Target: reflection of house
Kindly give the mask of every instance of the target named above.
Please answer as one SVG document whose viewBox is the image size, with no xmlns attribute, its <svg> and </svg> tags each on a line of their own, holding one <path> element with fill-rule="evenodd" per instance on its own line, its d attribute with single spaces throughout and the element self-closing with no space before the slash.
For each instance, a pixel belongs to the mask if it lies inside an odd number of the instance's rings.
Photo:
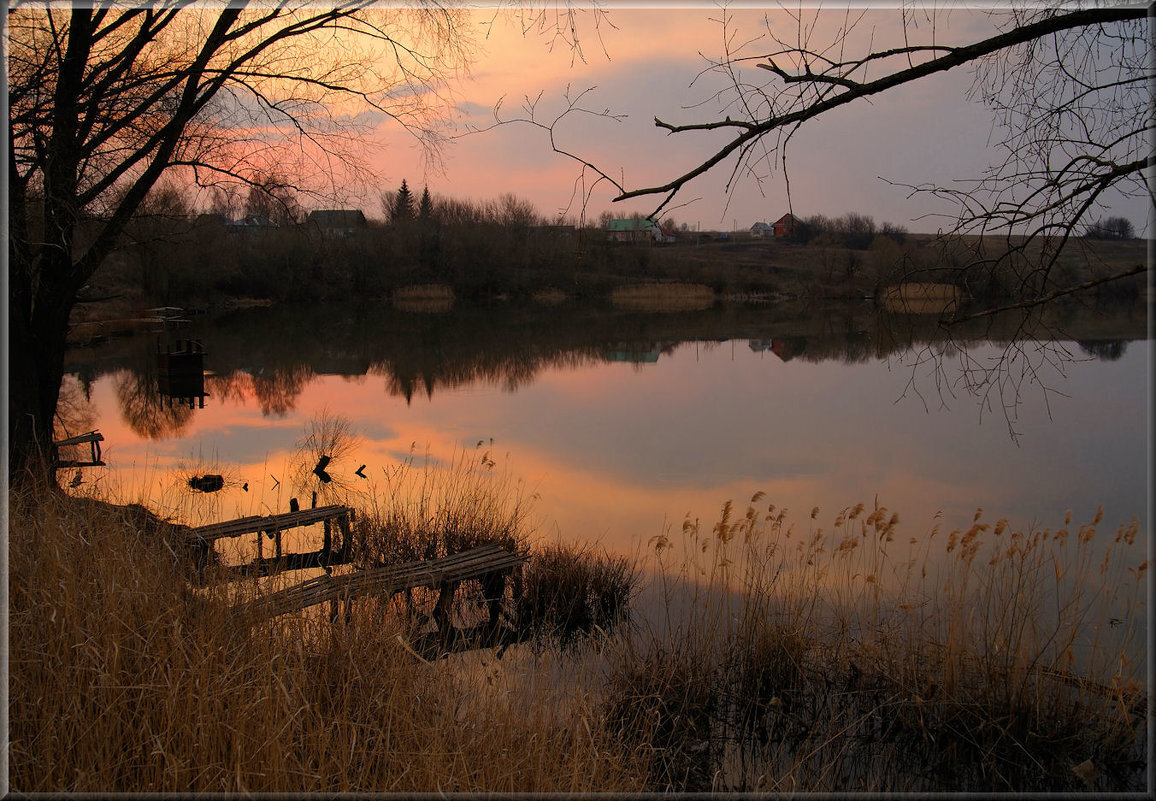
<svg viewBox="0 0 1156 801">
<path fill-rule="evenodd" d="M 661 355 L 672 355 L 675 343 L 660 343 L 656 344 L 642 343 L 619 343 L 603 352 L 606 361 L 613 362 L 624 362 L 637 364 L 650 363 L 656 363 Z"/>
<path fill-rule="evenodd" d="M 748 346 L 752 352 L 761 353 L 769 350 L 785 362 L 799 355 L 805 351 L 807 342 L 805 337 L 797 336 L 792 336 L 783 338 L 763 339 L 754 339 L 748 340 Z"/>
<path fill-rule="evenodd" d="M 786 362 L 799 355 L 806 349 L 806 339 L 803 337 L 789 337 L 785 338 L 777 338 L 772 340 L 771 349 L 782 361 Z"/>
<path fill-rule="evenodd" d="M 306 224 L 317 228 L 323 236 L 346 237 L 355 236 L 358 231 L 365 229 L 368 225 L 365 215 L 361 210 L 316 210 L 309 213 Z"/>
<path fill-rule="evenodd" d="M 798 219 L 791 214 L 787 213 L 773 224 L 773 236 L 777 238 L 790 236 L 794 234 L 799 223 Z"/>
<path fill-rule="evenodd" d="M 200 408 L 204 408 L 204 398 L 208 396 L 204 388 L 204 348 L 200 342 L 190 340 L 179 344 L 177 351 L 168 346 L 162 351 L 158 342 L 156 356 L 158 372 L 158 394 L 168 399 L 170 408 L 173 401 L 180 401 L 192 409 L 196 403 Z"/>
<path fill-rule="evenodd" d="M 608 237 L 611 241 L 624 242 L 667 242 L 667 237 L 662 231 L 657 222 L 651 219 L 628 218 L 610 220 L 606 228 Z"/>
<path fill-rule="evenodd" d="M 757 222 L 751 227 L 750 232 L 751 236 L 755 238 L 762 238 L 773 234 L 774 229 L 773 226 L 765 222 Z"/>
</svg>

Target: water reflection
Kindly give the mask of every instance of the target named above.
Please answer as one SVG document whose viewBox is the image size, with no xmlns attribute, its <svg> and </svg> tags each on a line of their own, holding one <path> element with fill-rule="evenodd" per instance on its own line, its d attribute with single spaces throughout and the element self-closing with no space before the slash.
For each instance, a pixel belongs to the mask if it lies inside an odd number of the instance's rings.
<svg viewBox="0 0 1156 801">
<path fill-rule="evenodd" d="M 1021 391 L 1009 410 L 991 394 L 981 403 L 960 387 L 1005 356 L 1005 344 L 1025 321 L 988 319 L 948 330 L 933 321 L 878 314 L 868 303 L 826 307 L 722 307 L 696 313 L 642 314 L 595 306 L 560 309 L 505 305 L 459 308 L 449 315 L 410 314 L 387 308 L 312 307 L 256 310 L 200 321 L 190 332 L 205 346 L 204 409 L 160 402 L 149 343 L 117 343 L 117 349 L 72 351 L 72 370 L 88 382 L 112 471 L 147 497 L 140 485 L 176 463 L 227 465 L 236 479 L 214 496 L 213 513 L 223 517 L 286 509 L 293 446 L 314 419 L 329 413 L 349 420 L 360 437 L 359 451 L 326 467 L 336 485 L 368 489 L 400 458 L 452 459 L 455 450 L 494 438 L 494 456 L 509 455 L 511 470 L 538 490 L 543 534 L 600 539 L 623 551 L 690 516 L 708 522 L 728 499 L 741 503 L 759 490 L 801 515 L 817 505 L 831 517 L 842 507 L 874 499 L 902 513 L 908 533 L 924 535 L 939 512 L 945 526 L 966 524 L 978 506 L 1022 522 L 1047 525 L 1069 508 L 1089 519 L 1100 503 L 1114 525 L 1144 512 L 1147 489 L 1145 456 L 1146 320 L 1140 311 L 1109 317 L 1086 310 L 1064 311 L 1070 340 L 1051 342 L 1057 319 L 1037 320 L 1028 332 L 1039 338 L 1034 376 L 1063 397 Z M 1019 440 L 1008 438 L 1005 418 L 1012 415 Z"/>
<path fill-rule="evenodd" d="M 934 319 L 886 314 L 863 302 L 812 306 L 722 307 L 699 312 L 644 314 L 591 305 L 560 309 L 516 305 L 459 307 L 450 315 L 409 314 L 386 307 L 285 307 L 254 309 L 199 321 L 193 331 L 209 354 L 204 387 L 227 403 L 253 397 L 267 417 L 293 413 L 298 395 L 312 382 L 326 376 L 382 376 L 386 393 L 409 401 L 480 383 L 514 393 L 548 370 L 570 370 L 605 362 L 652 364 L 684 342 L 745 342 L 751 352 L 772 354 L 782 361 L 862 363 L 918 354 L 922 359 L 948 359 L 970 344 L 1076 339 L 1080 352 L 1101 360 L 1120 360 L 1130 339 L 1143 339 L 1147 327 L 1142 308 L 1119 311 L 1112 318 L 1086 308 L 1062 309 L 1044 319 L 1007 315 L 946 327 Z M 119 351 L 91 350 L 70 352 L 70 370 L 89 383 L 104 373 L 126 368 L 136 376 L 123 389 L 125 416 L 143 436 L 169 437 L 181 431 L 180 415 L 168 413 L 145 396 L 158 379 L 131 343 Z M 190 386 L 175 386 L 161 370 L 162 395 L 201 398 L 200 392 L 182 393 Z"/>
</svg>

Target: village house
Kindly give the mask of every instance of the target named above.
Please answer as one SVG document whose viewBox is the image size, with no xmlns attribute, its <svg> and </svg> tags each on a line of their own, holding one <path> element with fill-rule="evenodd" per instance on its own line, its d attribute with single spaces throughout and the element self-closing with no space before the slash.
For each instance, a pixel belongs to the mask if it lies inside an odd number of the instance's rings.
<svg viewBox="0 0 1156 801">
<path fill-rule="evenodd" d="M 750 228 L 750 235 L 754 238 L 762 238 L 773 234 L 773 226 L 765 222 L 757 222 Z"/>
<path fill-rule="evenodd" d="M 656 242 L 665 243 L 674 241 L 674 237 L 663 232 L 658 223 L 654 220 L 647 218 L 621 218 L 608 221 L 606 229 L 609 240 L 620 242 Z"/>
<path fill-rule="evenodd" d="M 315 210 L 310 212 L 306 221 L 306 225 L 314 227 L 324 236 L 349 238 L 355 236 L 358 232 L 367 228 L 368 224 L 363 211 L 356 210 Z"/>
<path fill-rule="evenodd" d="M 794 234 L 799 224 L 799 220 L 788 212 L 773 224 L 773 237 L 780 238 L 790 236 Z"/>
<path fill-rule="evenodd" d="M 231 234 L 242 234 L 251 235 L 269 232 L 278 228 L 278 225 L 268 218 L 260 215 L 249 215 L 237 220 L 224 223 L 226 228 Z"/>
</svg>

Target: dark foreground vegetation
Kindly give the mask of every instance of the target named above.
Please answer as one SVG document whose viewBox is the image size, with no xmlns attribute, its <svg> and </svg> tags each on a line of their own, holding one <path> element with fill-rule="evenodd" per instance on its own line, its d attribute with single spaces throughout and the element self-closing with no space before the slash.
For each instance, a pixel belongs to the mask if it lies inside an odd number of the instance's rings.
<svg viewBox="0 0 1156 801">
<path fill-rule="evenodd" d="M 358 510 L 357 543 L 365 561 L 429 558 L 488 541 L 529 547 L 536 555 L 507 587 L 506 623 L 522 631 L 521 644 L 466 651 L 424 651 L 433 596 L 430 592 L 358 600 L 336 619 L 307 611 L 268 621 L 245 620 L 229 609 L 238 597 L 270 591 L 277 581 L 247 580 L 192 590 L 162 524 L 140 507 L 113 506 L 104 499 L 10 493 L 10 778 L 16 791 L 401 791 L 571 791 L 714 790 L 829 791 L 1140 791 L 1146 786 L 1147 700 L 1142 650 L 1146 562 L 1135 559 L 1136 521 L 1100 533 L 1101 516 L 1082 524 L 1068 516 L 1057 529 L 1017 530 L 978 511 L 970 529 L 897 539 L 898 515 L 882 507 L 842 509 L 828 527 L 819 509 L 797 522 L 757 493 L 744 511 L 727 503 L 711 529 L 692 522 L 649 543 L 653 557 L 629 561 L 585 548 L 534 541 L 520 488 L 496 474 L 487 454 L 469 453 L 447 468 L 402 464 L 371 492 L 346 497 Z M 463 630 L 477 618 L 487 587 L 459 592 L 453 618 Z M 341 432 L 331 425 L 317 429 L 332 448 Z"/>
</svg>

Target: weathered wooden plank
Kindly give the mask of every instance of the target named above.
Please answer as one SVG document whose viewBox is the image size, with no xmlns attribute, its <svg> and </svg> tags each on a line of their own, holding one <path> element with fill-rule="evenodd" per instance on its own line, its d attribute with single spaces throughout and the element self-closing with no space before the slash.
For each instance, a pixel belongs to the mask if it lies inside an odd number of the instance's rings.
<svg viewBox="0 0 1156 801">
<path fill-rule="evenodd" d="M 105 465 L 101 457 L 100 442 L 104 441 L 104 436 L 98 431 L 94 430 L 83 434 L 53 442 L 52 451 L 53 466 L 57 469 L 74 467 L 101 466 Z M 88 444 L 90 449 L 90 456 L 88 460 L 80 459 L 60 459 L 60 449 L 73 446 Z"/>
<path fill-rule="evenodd" d="M 224 538 L 233 538 L 247 534 L 262 533 L 274 533 L 343 517 L 351 514 L 351 508 L 341 505 L 332 505 L 282 514 L 263 516 L 249 516 L 193 528 L 190 534 L 190 540 L 209 541 Z"/>
<path fill-rule="evenodd" d="M 514 553 L 494 543 L 439 559 L 366 569 L 343 575 L 325 575 L 239 605 L 236 610 L 243 616 L 275 617 L 330 601 L 338 601 L 371 594 L 391 595 L 418 587 L 438 587 L 478 578 L 491 573 L 510 570 L 529 557 L 529 553 Z"/>
<path fill-rule="evenodd" d="M 54 442 L 56 447 L 99 442 L 104 440 L 103 435 L 98 431 L 94 430 L 86 433 Z"/>
</svg>

